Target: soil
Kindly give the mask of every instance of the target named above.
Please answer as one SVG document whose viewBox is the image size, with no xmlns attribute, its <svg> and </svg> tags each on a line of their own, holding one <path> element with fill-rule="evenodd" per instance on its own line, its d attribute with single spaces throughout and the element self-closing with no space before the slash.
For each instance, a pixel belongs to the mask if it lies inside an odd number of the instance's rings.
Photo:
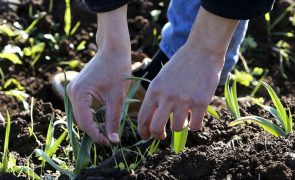
<svg viewBox="0 0 295 180">
<path fill-rule="evenodd" d="M 226 126 L 232 119 L 227 111 L 223 110 L 219 112 L 221 116 L 221 121 L 208 116 L 205 117 L 203 130 L 189 134 L 186 150 L 178 154 L 171 152 L 169 145 L 169 138 L 161 143 L 161 147 L 156 154 L 149 158 L 146 163 L 142 165 L 136 170 L 130 173 L 116 169 L 110 169 L 102 166 L 95 169 L 88 169 L 83 171 L 76 179 L 93 179 L 97 178 L 104 179 L 224 179 L 228 178 L 237 179 L 294 179 L 295 175 L 295 135 L 293 134 L 285 138 L 275 138 L 271 135 L 263 131 L 257 126 L 252 124 L 248 126 L 236 127 L 231 128 Z M 266 118 L 271 119 L 270 115 L 256 105 L 251 105 L 248 107 L 244 107 L 242 111 L 243 115 L 248 115 L 252 114 L 262 116 Z M 286 98 L 284 102 L 294 111 L 294 98 Z"/>
<path fill-rule="evenodd" d="M 105 165 L 82 171 L 76 179 L 224 179 L 228 178 L 237 179 L 295 179 L 295 138 L 293 134 L 286 138 L 275 138 L 254 125 L 230 128 L 226 126 L 232 119 L 226 109 L 221 107 L 215 107 L 220 109 L 221 120 L 217 120 L 209 116 L 205 117 L 204 129 L 198 132 L 190 133 L 186 150 L 179 154 L 172 153 L 169 148 L 169 137 L 161 143 L 158 151 L 154 156 L 149 158 L 145 164 L 140 164 L 138 168 L 132 172 L 122 171 Z M 64 34 L 63 27 L 64 0 L 54 5 L 52 13 L 46 13 L 30 36 L 45 43 L 46 47 L 39 61 L 33 66 L 29 57 L 22 57 L 23 65 L 16 65 L 6 61 L 0 61 L 0 66 L 5 75 L 5 80 L 15 77 L 25 88 L 25 92 L 35 99 L 33 115 L 34 123 L 34 131 L 38 140 L 44 144 L 49 122 L 53 113 L 55 120 L 63 116 L 63 103 L 53 92 L 50 82 L 53 76 L 64 69 L 81 71 L 82 66 L 70 68 L 61 64 L 62 61 L 77 60 L 81 63 L 86 63 L 94 55 L 97 48 L 95 42 L 96 17 L 78 0 L 71 0 L 73 23 L 80 21 L 81 25 L 73 36 L 67 37 L 60 37 L 59 48 L 53 48 L 50 40 L 42 38 L 44 34 Z M 264 18 L 260 17 L 250 22 L 248 33 L 258 42 L 258 48 L 248 50 L 243 54 L 247 60 L 249 67 L 260 67 L 270 70 L 265 80 L 272 86 L 290 109 L 294 120 L 295 116 L 295 63 L 285 66 L 285 73 L 289 78 L 285 78 L 280 70 L 279 57 L 272 49 L 274 45 L 281 37 L 275 37 L 271 39 L 267 36 Z M 152 57 L 158 48 L 154 33 L 160 34 L 161 29 L 167 20 L 166 13 L 169 1 L 164 0 L 160 3 L 156 0 L 139 0 L 129 4 L 128 12 L 128 21 L 131 40 L 133 62 L 137 62 L 147 57 Z M 10 113 L 12 122 L 9 149 L 17 158 L 17 164 L 25 164 L 28 157 L 32 156 L 33 150 L 40 147 L 34 137 L 29 135 L 29 129 L 31 121 L 31 115 L 24 108 L 22 103 L 14 97 L 0 93 L 0 111 L 6 119 L 6 108 Z M 0 23 L 5 20 L 10 24 L 17 22 L 26 27 L 33 21 L 28 12 L 31 7 L 34 13 L 48 11 L 49 1 L 43 0 L 29 0 L 17 1 L 5 0 L 0 2 Z M 242 104 L 242 115 L 259 115 L 268 119 L 274 120 L 269 114 L 254 105 Z M 0 51 L 8 44 L 13 44 L 23 48 L 29 46 L 28 42 L 16 42 L 0 34 Z M 290 2 L 286 0 L 279 0 L 275 5 L 272 18 L 283 12 Z M 285 18 L 277 27 L 276 31 L 294 31 Z M 251 87 L 238 86 L 239 97 L 251 93 Z M 85 50 L 77 51 L 70 46 L 76 46 L 83 40 L 87 41 Z M 4 144 L 5 128 L 0 121 L 0 144 Z M 149 11 L 157 9 L 161 11 L 158 20 L 154 21 Z M 261 88 L 256 95 L 269 99 L 267 92 Z M 0 174 L 0 179 L 18 179 L 11 174 Z M 125 144 L 132 145 L 132 133 L 126 135 L 127 138 Z M 286 38 L 285 40 L 289 42 L 294 53 L 294 42 Z M 223 95 L 223 86 L 217 90 L 217 95 Z M 237 69 L 243 69 L 242 63 L 238 62 Z M 15 89 L 13 85 L 3 89 L 8 90 Z M 134 160 L 134 156 L 130 156 L 130 163 Z M 37 158 L 33 157 L 33 161 L 38 164 Z M 3 152 L 3 146 L 0 146 L 0 152 Z M 56 136 L 60 133 L 58 128 Z"/>
</svg>

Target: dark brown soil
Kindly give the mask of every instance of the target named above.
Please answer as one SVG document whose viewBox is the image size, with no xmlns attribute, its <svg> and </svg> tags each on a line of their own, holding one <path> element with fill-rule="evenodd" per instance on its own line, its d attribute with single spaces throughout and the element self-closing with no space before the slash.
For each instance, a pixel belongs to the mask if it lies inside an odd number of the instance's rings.
<svg viewBox="0 0 295 180">
<path fill-rule="evenodd" d="M 9 150 L 17 152 L 22 157 L 30 156 L 36 148 L 40 147 L 36 141 L 34 135 L 30 136 L 29 129 L 31 126 L 31 114 L 26 112 L 22 112 L 11 116 L 11 126 L 9 146 Z M 53 109 L 51 103 L 45 103 L 42 101 L 37 101 L 34 106 L 33 112 L 34 132 L 37 138 L 41 143 L 45 143 L 48 126 L 50 121 L 52 117 L 52 115 L 54 119 L 57 119 L 59 115 L 61 117 L 62 113 L 61 111 Z M 5 127 L 0 126 L 0 144 L 4 144 L 5 131 Z M 3 146 L 0 146 L 0 152 L 3 152 Z"/>
<path fill-rule="evenodd" d="M 190 133 L 186 151 L 179 154 L 172 153 L 169 148 L 170 138 L 160 143 L 160 150 L 132 173 L 118 170 L 112 167 L 101 167 L 84 170 L 77 179 L 224 179 L 228 178 L 237 179 L 295 179 L 295 145 L 294 134 L 286 138 L 275 138 L 254 125 L 230 128 L 226 126 L 232 119 L 227 110 L 223 109 L 218 113 L 222 114 L 220 121 L 206 115 L 204 128 L 201 132 Z M 73 24 L 81 20 L 81 26 L 73 36 L 67 37 L 62 37 L 58 44 L 59 48 L 55 49 L 49 40 L 42 38 L 44 34 L 64 34 L 63 29 L 64 1 L 59 2 L 53 6 L 53 13 L 48 13 L 37 25 L 31 36 L 46 44 L 46 48 L 36 65 L 32 66 L 30 57 L 22 57 L 23 65 L 15 65 L 7 61 L 0 61 L 0 66 L 4 72 L 6 80 L 10 78 L 15 78 L 25 87 L 25 91 L 36 100 L 33 114 L 34 124 L 34 131 L 39 141 L 44 143 L 49 122 L 52 114 L 62 115 L 63 107 L 63 102 L 54 95 L 50 82 L 55 73 L 60 72 L 64 69 L 69 70 L 81 70 L 81 65 L 73 69 L 60 64 L 61 61 L 66 61 L 77 59 L 82 63 L 86 63 L 96 52 L 95 38 L 89 34 L 95 34 L 96 24 L 95 14 L 89 12 L 79 0 L 72 0 L 72 8 Z M 292 62 L 289 67 L 285 65 L 285 72 L 289 78 L 283 77 L 279 67 L 279 56 L 271 50 L 280 37 L 274 37 L 270 39 L 267 35 L 264 17 L 251 21 L 248 33 L 254 37 L 258 44 L 256 49 L 248 50 L 244 54 L 250 67 L 261 67 L 269 70 L 266 80 L 284 100 L 285 104 L 289 106 L 295 119 L 295 66 Z M 128 10 L 128 20 L 132 49 L 132 58 L 134 62 L 140 61 L 147 56 L 151 58 L 158 48 L 153 32 L 159 33 L 166 21 L 166 11 L 169 1 L 163 0 L 163 6 L 156 0 L 139 0 L 130 4 Z M 26 158 L 31 155 L 36 148 L 40 148 L 34 137 L 29 135 L 29 130 L 31 118 L 29 113 L 24 111 L 23 104 L 14 97 L 4 95 L 0 92 L 0 112 L 6 117 L 5 109 L 10 112 L 12 121 L 9 149 L 18 157 L 18 164 L 26 164 Z M 28 13 L 30 7 L 36 13 L 48 10 L 48 0 L 24 0 L 14 4 L 7 4 L 7 0 L 0 1 L 0 22 L 5 19 L 10 25 L 17 21 L 26 28 L 33 20 Z M 243 105 L 242 115 L 259 115 L 269 119 L 274 120 L 268 113 L 253 105 L 249 106 Z M 0 53 L 6 44 L 13 44 L 23 48 L 29 46 L 29 43 L 16 42 L 0 34 Z M 283 12 L 290 2 L 282 0 L 276 3 L 272 16 L 275 17 Z M 275 31 L 294 31 L 294 27 L 290 27 L 287 20 L 283 20 Z M 3 151 L 5 128 L 0 124 L 0 152 Z M 76 46 L 83 40 L 87 41 L 85 50 L 75 51 L 69 44 Z M 239 86 L 238 91 L 240 96 L 247 95 L 253 89 Z M 156 9 L 161 11 L 158 21 L 153 21 L 150 11 Z M 17 179 L 12 174 L 0 175 L 0 179 Z M 130 145 L 133 140 L 131 132 L 123 143 Z M 266 91 L 261 88 L 257 95 L 268 98 Z M 289 42 L 294 53 L 294 41 L 287 39 L 283 39 Z M 217 91 L 217 95 L 223 95 L 222 87 Z M 16 88 L 11 86 L 3 90 L 10 90 Z M 241 62 L 236 67 L 243 69 Z"/>
<path fill-rule="evenodd" d="M 230 177 L 233 179 L 294 179 L 295 175 L 295 135 L 293 134 L 286 138 L 276 138 L 260 129 L 257 125 L 253 125 L 231 128 L 226 126 L 232 119 L 226 110 L 221 110 L 221 120 L 206 116 L 204 128 L 202 131 L 189 134 L 186 150 L 179 154 L 172 153 L 169 146 L 169 138 L 162 143 L 162 147 L 167 147 L 159 151 L 136 170 L 129 174 L 125 171 L 121 171 L 104 167 L 100 167 L 95 169 L 89 169 L 82 172 L 77 179 L 92 179 L 96 178 L 109 179 L 111 178 L 116 179 L 225 179 Z M 259 115 L 271 120 L 270 115 L 255 105 L 243 108 L 242 114 L 247 115 Z M 285 103 L 294 111 L 294 98 L 285 99 Z"/>
</svg>

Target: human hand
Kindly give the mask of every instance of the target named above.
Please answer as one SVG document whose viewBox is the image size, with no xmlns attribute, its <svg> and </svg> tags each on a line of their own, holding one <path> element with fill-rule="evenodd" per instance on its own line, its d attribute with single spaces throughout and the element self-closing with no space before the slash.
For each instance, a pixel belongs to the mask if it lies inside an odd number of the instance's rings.
<svg viewBox="0 0 295 180">
<path fill-rule="evenodd" d="M 186 116 L 190 113 L 190 117 L 189 126 L 190 130 L 197 130 L 201 128 L 204 114 L 211 100 L 219 81 L 220 76 L 223 66 L 225 53 L 230 39 L 238 21 L 222 18 L 212 14 L 201 8 L 197 17 L 195 24 L 185 45 L 180 49 L 176 53 L 172 58 L 162 69 L 157 76 L 151 83 L 147 92 L 139 113 L 138 120 L 138 130 L 142 138 L 147 139 L 151 136 L 161 140 L 165 139 L 166 135 L 165 128 L 171 112 L 174 116 L 171 129 L 178 132 L 184 128 Z"/>
<path fill-rule="evenodd" d="M 126 6 L 107 13 L 98 14 L 98 31 L 97 36 L 98 52 L 82 70 L 79 75 L 72 80 L 67 87 L 67 92 L 72 103 L 74 116 L 78 127 L 85 132 L 96 142 L 100 144 L 108 145 L 110 140 L 111 143 L 119 143 L 120 139 L 118 133 L 120 121 L 120 115 L 124 100 L 126 94 L 129 86 L 129 81 L 124 78 L 131 76 L 131 55 L 129 35 L 126 17 Z M 96 123 L 93 118 L 93 113 L 91 107 L 93 99 L 103 104 L 104 103 L 106 107 L 105 120 L 105 134 L 99 131 Z M 113 29 L 118 30 L 117 32 L 112 32 Z"/>
</svg>

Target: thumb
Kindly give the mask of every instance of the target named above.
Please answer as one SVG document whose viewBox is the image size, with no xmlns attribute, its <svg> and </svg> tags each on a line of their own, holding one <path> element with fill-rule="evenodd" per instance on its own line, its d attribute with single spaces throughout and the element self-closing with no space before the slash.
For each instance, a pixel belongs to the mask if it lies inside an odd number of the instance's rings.
<svg viewBox="0 0 295 180">
<path fill-rule="evenodd" d="M 106 134 L 109 140 L 113 143 L 118 143 L 120 142 L 119 135 L 120 120 L 122 105 L 123 107 L 124 97 L 123 95 L 119 95 L 117 96 L 113 95 L 107 99 L 105 103 L 106 103 L 105 126 Z"/>
</svg>

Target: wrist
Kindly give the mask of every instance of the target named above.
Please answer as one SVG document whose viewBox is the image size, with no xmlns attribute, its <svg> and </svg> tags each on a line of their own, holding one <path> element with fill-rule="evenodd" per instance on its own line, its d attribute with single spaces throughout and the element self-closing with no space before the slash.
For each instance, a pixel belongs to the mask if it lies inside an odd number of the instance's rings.
<svg viewBox="0 0 295 180">
<path fill-rule="evenodd" d="M 97 28 L 96 41 L 98 48 L 99 51 L 114 51 L 120 53 L 128 52 L 131 51 L 129 33 L 127 19 L 127 5 L 125 5 L 115 10 L 103 13 L 98 13 L 97 16 Z"/>
<path fill-rule="evenodd" d="M 225 56 L 227 49 L 233 33 L 239 21 L 224 18 L 213 14 L 207 11 L 201 7 L 199 12 L 196 18 L 195 22 L 185 46 L 187 46 L 194 49 L 198 49 L 216 56 Z"/>
</svg>

